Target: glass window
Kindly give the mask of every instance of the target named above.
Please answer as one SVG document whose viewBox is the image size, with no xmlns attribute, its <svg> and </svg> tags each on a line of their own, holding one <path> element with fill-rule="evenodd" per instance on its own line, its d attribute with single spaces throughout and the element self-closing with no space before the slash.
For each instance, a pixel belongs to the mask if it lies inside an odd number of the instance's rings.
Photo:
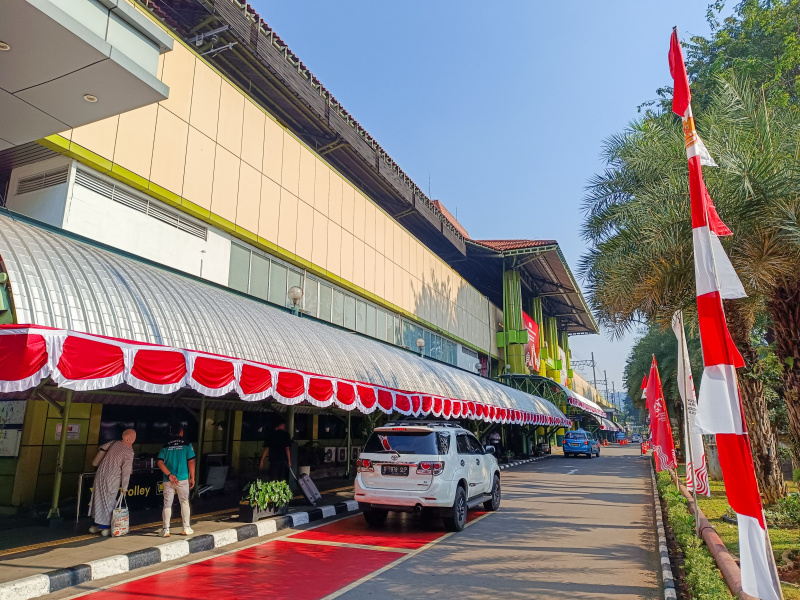
<svg viewBox="0 0 800 600">
<path fill-rule="evenodd" d="M 287 295 L 287 268 L 274 262 L 271 267 L 270 274 L 269 301 L 282 306 L 286 305 Z"/>
<path fill-rule="evenodd" d="M 318 281 L 307 279 L 306 282 L 303 300 L 304 311 L 311 316 L 315 317 L 317 316 L 318 302 Z"/>
<path fill-rule="evenodd" d="M 387 333 L 386 322 L 387 314 L 383 310 L 377 309 L 377 328 L 378 338 L 382 340 L 387 340 Z"/>
<path fill-rule="evenodd" d="M 401 321 L 399 317 L 392 315 L 392 327 L 391 336 L 389 341 L 395 344 L 398 344 L 400 337 L 400 327 Z"/>
<path fill-rule="evenodd" d="M 376 316 L 377 308 L 371 305 L 366 305 L 366 334 L 372 337 L 376 337 Z"/>
<path fill-rule="evenodd" d="M 302 273 L 293 270 L 289 270 L 288 275 L 286 289 L 288 293 L 288 289 L 294 286 L 300 287 L 302 290 L 302 282 L 303 278 Z M 293 301 L 288 298 L 288 294 L 284 293 L 284 305 L 289 308 L 293 307 Z"/>
<path fill-rule="evenodd" d="M 356 301 L 356 331 L 360 333 L 366 333 L 366 329 L 367 307 L 366 303 L 362 301 Z"/>
<path fill-rule="evenodd" d="M 422 331 L 422 337 L 425 343 L 424 350 L 424 354 L 428 356 L 435 356 L 434 352 L 435 352 L 434 344 L 432 338 L 435 337 L 428 329 Z"/>
<path fill-rule="evenodd" d="M 344 326 L 349 329 L 354 330 L 356 329 L 356 299 L 351 296 L 345 296 L 344 311 Z"/>
<path fill-rule="evenodd" d="M 251 251 L 236 244 L 231 244 L 229 271 L 229 287 L 242 292 L 248 292 L 250 261 Z"/>
<path fill-rule="evenodd" d="M 466 436 L 468 439 L 470 450 L 472 454 L 484 454 L 484 450 L 483 447 L 477 439 L 471 435 Z"/>
<path fill-rule="evenodd" d="M 457 434 L 456 440 L 457 444 L 457 454 L 470 454 L 471 452 L 468 437 L 466 434 Z"/>
<path fill-rule="evenodd" d="M 269 259 L 253 252 L 251 260 L 250 285 L 250 294 L 259 298 L 268 300 L 269 276 L 270 263 Z"/>
<path fill-rule="evenodd" d="M 332 288 L 320 282 L 319 287 L 319 318 L 329 322 L 331 321 Z"/>
<path fill-rule="evenodd" d="M 337 325 L 344 326 L 344 294 L 340 291 L 333 289 L 332 314 L 332 322 Z"/>
<path fill-rule="evenodd" d="M 404 432 L 389 430 L 377 430 L 370 436 L 363 449 L 363 453 L 388 453 L 397 452 L 403 454 L 421 454 L 426 455 L 437 454 L 440 442 L 435 432 L 427 431 L 410 431 Z"/>
</svg>

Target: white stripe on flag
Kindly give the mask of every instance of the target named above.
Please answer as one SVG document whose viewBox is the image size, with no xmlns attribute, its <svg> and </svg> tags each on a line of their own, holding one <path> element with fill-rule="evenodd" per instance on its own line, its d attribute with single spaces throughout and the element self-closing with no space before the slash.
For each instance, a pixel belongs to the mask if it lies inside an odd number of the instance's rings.
<svg viewBox="0 0 800 600">
<path fill-rule="evenodd" d="M 695 156 L 700 156 L 702 166 L 715 167 L 719 167 L 711 156 L 702 140 L 699 136 L 696 136 L 696 142 L 686 148 L 687 154 L 687 158 L 691 158 Z"/>
<path fill-rule="evenodd" d="M 728 365 L 705 366 L 699 394 L 696 424 L 697 432 L 706 434 L 733 433 L 741 435 L 743 432 L 735 367 Z"/>
<path fill-rule="evenodd" d="M 775 571 L 771 557 L 772 551 L 767 538 L 768 532 L 763 529 L 756 518 L 737 514 L 739 539 L 740 563 L 742 578 L 742 587 L 744 592 L 756 598 L 763 600 L 781 600 L 776 591 L 780 589 L 780 583 L 774 579 Z"/>
<path fill-rule="evenodd" d="M 746 297 L 744 289 L 717 235 L 711 232 L 707 226 L 693 228 L 693 235 L 695 258 L 696 287 L 698 296 L 704 295 L 711 292 L 720 291 L 721 297 L 725 299 L 732 299 Z"/>
</svg>

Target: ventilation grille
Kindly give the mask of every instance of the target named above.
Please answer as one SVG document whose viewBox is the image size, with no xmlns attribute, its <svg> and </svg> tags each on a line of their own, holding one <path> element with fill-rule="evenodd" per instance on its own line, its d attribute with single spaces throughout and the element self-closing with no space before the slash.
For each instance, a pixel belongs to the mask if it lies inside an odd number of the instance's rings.
<svg viewBox="0 0 800 600">
<path fill-rule="evenodd" d="M 69 164 L 65 166 L 20 179 L 17 183 L 16 195 L 19 195 L 59 185 L 67 182 L 69 169 Z"/>
<path fill-rule="evenodd" d="M 206 240 L 208 229 L 189 220 L 171 211 L 166 210 L 148 198 L 132 194 L 115 184 L 94 176 L 78 168 L 76 175 L 76 184 L 160 221 L 196 237 Z"/>
</svg>

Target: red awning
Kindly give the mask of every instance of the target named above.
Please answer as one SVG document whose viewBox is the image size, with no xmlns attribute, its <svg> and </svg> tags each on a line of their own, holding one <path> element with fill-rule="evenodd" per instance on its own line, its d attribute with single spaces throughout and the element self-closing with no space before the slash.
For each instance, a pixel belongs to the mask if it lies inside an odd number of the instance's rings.
<svg viewBox="0 0 800 600">
<path fill-rule="evenodd" d="M 32 325 L 0 325 L 0 393 L 21 392 L 33 388 L 49 376 L 59 387 L 77 391 L 100 390 L 124 384 L 148 393 L 170 394 L 185 386 L 209 397 L 219 397 L 233 392 L 244 401 L 258 401 L 272 398 L 283 404 L 292 405 L 305 402 L 318 407 L 336 407 L 368 414 L 378 410 L 388 414 L 396 412 L 409 416 L 433 416 L 439 418 L 467 418 L 500 423 L 570 426 L 571 420 L 486 404 L 478 401 L 434 396 L 410 390 L 401 390 L 214 354 Z"/>
</svg>

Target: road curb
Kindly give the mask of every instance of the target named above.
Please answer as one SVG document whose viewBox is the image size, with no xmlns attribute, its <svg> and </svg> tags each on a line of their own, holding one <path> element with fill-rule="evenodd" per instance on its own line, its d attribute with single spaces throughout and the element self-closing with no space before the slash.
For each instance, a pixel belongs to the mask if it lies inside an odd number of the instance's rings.
<svg viewBox="0 0 800 600">
<path fill-rule="evenodd" d="M 526 459 L 507 464 L 499 465 L 499 468 L 502 470 L 509 468 L 537 461 L 548 457 L 553 455 L 546 455 L 538 457 Z"/>
<path fill-rule="evenodd" d="M 665 533 L 665 530 L 662 517 L 662 507 L 652 463 L 650 465 L 652 486 L 657 529 L 658 533 L 658 544 L 661 566 L 665 600 L 676 600 L 677 596 Z"/>
<path fill-rule="evenodd" d="M 158 564 L 172 561 L 191 554 L 203 552 L 245 540 L 266 536 L 286 528 L 294 527 L 337 515 L 359 511 L 355 499 L 336 504 L 310 508 L 304 511 L 300 511 L 210 533 L 172 541 L 120 555 L 113 556 L 0 584 L 0 600 L 29 600 L 71 587 Z"/>
</svg>

